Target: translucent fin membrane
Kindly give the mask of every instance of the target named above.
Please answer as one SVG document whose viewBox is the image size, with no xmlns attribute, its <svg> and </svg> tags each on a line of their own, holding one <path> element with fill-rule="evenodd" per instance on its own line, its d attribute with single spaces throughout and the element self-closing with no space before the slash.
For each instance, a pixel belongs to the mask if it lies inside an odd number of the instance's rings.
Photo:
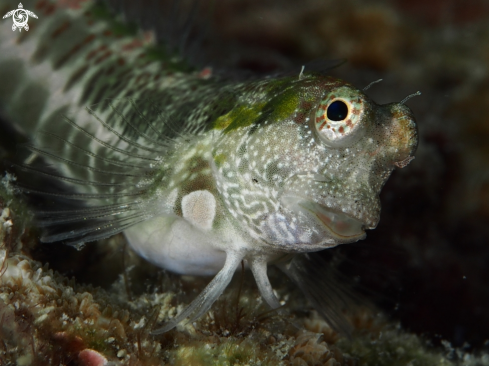
<svg viewBox="0 0 489 366">
<path fill-rule="evenodd" d="M 76 244 L 108 237 L 125 229 L 139 222 L 144 221 L 147 217 L 141 214 L 135 214 L 124 217 L 109 220 L 108 217 L 104 217 L 105 222 L 100 222 L 100 220 L 88 220 L 84 221 L 82 227 L 74 227 L 72 226 L 70 231 L 64 231 L 58 234 L 44 235 L 40 238 L 43 242 L 54 242 L 62 240 L 66 241 L 67 244 Z M 64 227 L 58 224 L 57 227 L 61 228 Z"/>
<path fill-rule="evenodd" d="M 128 184 L 120 183 L 114 183 L 94 182 L 71 178 L 59 175 L 31 167 L 32 166 L 24 165 L 14 164 L 17 169 L 34 174 L 39 174 L 48 177 L 52 179 L 57 179 L 71 183 L 83 185 L 106 186 L 125 186 Z M 109 173 L 111 172 L 106 172 Z"/>
<path fill-rule="evenodd" d="M 54 134 L 44 131 L 40 131 L 39 134 L 44 134 L 60 141 L 64 144 L 70 145 L 73 148 L 80 151 L 81 153 L 94 158 L 95 159 L 103 161 L 118 166 L 134 169 L 142 169 L 142 167 L 137 165 L 130 164 L 113 159 L 109 159 L 102 156 L 97 155 L 81 147 L 74 144 L 69 141 Z"/>
<path fill-rule="evenodd" d="M 39 225 L 46 230 L 41 240 L 45 242 L 63 241 L 73 245 L 108 237 L 155 215 L 156 211 L 153 194 L 160 184 L 164 176 L 163 164 L 175 142 L 164 135 L 168 128 L 174 129 L 174 134 L 181 134 L 185 126 L 180 126 L 180 130 L 175 130 L 175 126 L 166 126 L 164 114 L 156 107 L 148 108 L 150 104 L 124 99 L 106 101 L 78 114 L 76 120 L 61 115 L 49 126 L 56 126 L 37 134 L 35 142 L 19 146 L 23 157 L 20 162 L 13 165 L 17 179 L 17 187 L 29 198 Z M 158 128 L 151 124 L 159 121 Z"/>
<path fill-rule="evenodd" d="M 332 328 L 345 335 L 351 336 L 352 327 L 343 312 L 352 308 L 359 300 L 357 296 L 353 294 L 348 284 L 338 280 L 337 265 L 332 261 L 328 261 L 316 253 L 295 255 L 289 263 L 279 265 L 279 268 L 301 289 L 313 306 Z"/>
</svg>

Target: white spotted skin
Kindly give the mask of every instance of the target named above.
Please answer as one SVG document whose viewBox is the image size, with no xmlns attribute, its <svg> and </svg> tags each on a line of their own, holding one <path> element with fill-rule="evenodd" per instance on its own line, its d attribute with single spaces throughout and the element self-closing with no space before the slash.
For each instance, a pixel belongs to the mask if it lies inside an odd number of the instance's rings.
<svg viewBox="0 0 489 366">
<path fill-rule="evenodd" d="M 208 273 L 200 267 L 198 251 L 202 251 L 203 268 L 209 264 L 209 254 L 214 250 L 229 253 L 241 253 L 248 261 L 255 256 L 274 258 L 283 254 L 315 251 L 360 240 L 366 236 L 365 229 L 376 228 L 380 213 L 379 192 L 399 157 L 410 156 L 416 143 L 410 112 L 402 105 L 377 106 L 357 90 L 354 95 L 362 98 L 365 110 L 360 120 L 364 125 L 357 140 L 350 140 L 351 146 L 334 148 L 326 146 L 309 120 L 298 122 L 295 113 L 280 121 L 266 120 L 257 127 L 253 125 L 232 129 L 224 133 L 219 130 L 210 130 L 191 140 L 186 140 L 176 146 L 171 158 L 164 162 L 161 169 L 169 173 L 162 178 L 160 191 L 150 199 L 166 208 L 162 213 L 178 216 L 191 226 L 178 226 L 179 230 L 188 231 L 177 236 L 164 236 L 159 243 L 170 240 L 180 245 L 178 258 L 173 254 L 173 265 L 166 258 L 157 261 L 161 266 L 182 273 Z M 170 204 L 164 200 L 168 191 L 178 190 L 177 198 Z M 407 139 L 405 151 L 398 153 L 401 139 Z M 222 264 L 222 256 L 215 255 L 215 270 Z M 132 239 L 132 245 L 140 248 L 144 240 Z M 194 270 L 184 264 L 190 256 Z M 396 126 L 404 119 L 408 125 L 401 127 Z M 376 123 L 371 116 L 375 116 L 383 123 Z M 155 242 L 147 243 L 149 247 L 157 247 Z M 146 224 L 135 225 L 134 230 Z M 345 88 L 340 87 L 337 95 Z M 316 98 L 321 101 L 321 93 Z"/>
<path fill-rule="evenodd" d="M 220 195 L 233 218 L 248 229 L 249 235 L 270 248 L 290 253 L 314 251 L 360 240 L 366 237 L 365 229 L 375 229 L 380 217 L 380 190 L 398 161 L 413 154 L 417 143 L 416 130 L 412 115 L 408 108 L 399 104 L 377 105 L 365 95 L 350 86 L 338 85 L 337 81 L 326 79 L 317 83 L 322 87 L 315 89 L 313 81 L 305 88 L 297 87 L 297 94 L 304 93 L 304 99 L 321 101 L 327 89 L 338 98 L 362 108 L 349 108 L 359 128 L 353 128 L 350 134 L 339 142 L 326 143 L 311 117 L 315 115 L 316 109 L 302 111 L 298 108 L 280 121 L 264 117 L 254 126 L 233 129 L 224 134 L 214 149 L 214 157 L 216 161 L 215 177 Z M 290 102 L 279 94 L 277 104 Z"/>
<path fill-rule="evenodd" d="M 223 266 L 227 253 L 245 253 L 245 261 L 257 255 L 271 260 L 281 255 L 259 241 L 249 236 L 247 229 L 232 217 L 219 194 L 214 178 L 215 168 L 211 158 L 211 152 L 214 146 L 215 133 L 211 132 L 196 140 L 195 144 L 180 145 L 181 150 L 176 152 L 174 161 L 168 162 L 168 166 L 172 166 L 173 175 L 168 177 L 151 201 L 152 210 L 161 213 L 123 231 L 130 245 L 139 255 L 156 265 L 176 273 L 188 275 L 211 275 L 217 273 Z"/>
<path fill-rule="evenodd" d="M 187 200 L 182 200 L 184 205 L 188 205 L 191 201 L 197 201 L 197 205 L 201 205 L 197 216 L 191 214 L 181 217 L 174 215 L 160 216 L 147 220 L 124 231 L 125 236 L 133 249 L 141 256 L 153 264 L 179 274 L 204 276 L 216 274 L 223 267 L 226 257 L 226 253 L 247 253 L 245 260 L 255 257 L 262 257 L 270 261 L 282 256 L 275 251 L 262 248 L 254 241 L 246 238 L 242 231 L 236 229 L 222 213 L 218 216 L 223 218 L 218 227 L 210 228 L 207 222 L 203 223 L 200 209 L 206 205 L 201 201 L 207 199 L 206 203 L 212 202 L 206 208 L 213 209 L 212 195 L 207 191 L 195 191 L 185 196 Z M 188 213 L 189 206 L 183 211 Z M 211 211 L 207 218 L 213 216 Z"/>
</svg>

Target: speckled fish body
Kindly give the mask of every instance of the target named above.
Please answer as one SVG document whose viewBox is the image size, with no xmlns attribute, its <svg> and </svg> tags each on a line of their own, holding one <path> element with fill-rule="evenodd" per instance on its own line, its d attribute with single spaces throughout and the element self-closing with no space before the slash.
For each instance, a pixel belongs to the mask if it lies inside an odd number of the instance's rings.
<svg viewBox="0 0 489 366">
<path fill-rule="evenodd" d="M 7 23 L 0 27 L 0 76 L 15 88 L 10 94 L 3 88 L 0 92 L 1 112 L 27 133 L 37 133 L 35 142 L 26 147 L 29 153 L 17 168 L 18 188 L 37 199 L 36 215 L 40 225 L 46 227 L 45 242 L 64 241 L 74 245 L 107 237 L 123 231 L 132 247 L 147 260 L 180 274 L 217 275 L 190 306 L 159 332 L 167 331 L 185 318 L 196 319 L 208 310 L 227 285 L 242 259 L 251 268 L 263 297 L 273 307 L 279 306 L 266 274 L 267 265 L 297 253 L 313 252 L 363 239 L 366 229 L 376 228 L 380 213 L 379 192 L 393 169 L 410 161 L 417 145 L 416 125 L 409 107 L 399 103 L 378 105 L 349 83 L 318 73 L 310 72 L 239 82 L 188 71 L 181 60 L 167 57 L 146 37 L 123 34 L 127 29 L 115 24 L 100 7 L 85 3 L 81 10 L 41 1 L 27 4 L 39 17 L 27 33 L 13 33 Z M 285 263 L 281 269 L 292 271 Z"/>
</svg>

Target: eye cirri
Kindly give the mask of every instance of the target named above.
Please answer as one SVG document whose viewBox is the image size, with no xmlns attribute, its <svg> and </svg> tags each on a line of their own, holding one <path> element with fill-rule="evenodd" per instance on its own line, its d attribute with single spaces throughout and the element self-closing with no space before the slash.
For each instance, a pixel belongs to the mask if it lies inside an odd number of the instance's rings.
<svg viewBox="0 0 489 366">
<path fill-rule="evenodd" d="M 346 147 L 350 146 L 358 140 L 364 133 L 365 127 L 363 122 L 366 108 L 366 101 L 356 91 L 347 86 L 343 86 L 335 89 L 328 93 L 323 99 L 315 111 L 313 111 L 312 122 L 314 124 L 317 135 L 327 146 L 334 147 Z"/>
</svg>

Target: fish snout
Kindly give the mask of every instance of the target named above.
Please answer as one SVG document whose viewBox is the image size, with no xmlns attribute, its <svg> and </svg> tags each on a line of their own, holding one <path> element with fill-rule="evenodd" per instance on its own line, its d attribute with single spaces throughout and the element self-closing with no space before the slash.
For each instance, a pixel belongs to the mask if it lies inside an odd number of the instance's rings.
<svg viewBox="0 0 489 366">
<path fill-rule="evenodd" d="M 413 114 L 410 108 L 400 103 L 391 103 L 383 106 L 384 118 L 387 119 L 383 125 L 383 140 L 385 144 L 386 151 L 386 156 L 389 165 L 393 165 L 399 168 L 403 168 L 409 164 L 414 158 L 418 143 L 418 136 L 417 125 Z"/>
</svg>

